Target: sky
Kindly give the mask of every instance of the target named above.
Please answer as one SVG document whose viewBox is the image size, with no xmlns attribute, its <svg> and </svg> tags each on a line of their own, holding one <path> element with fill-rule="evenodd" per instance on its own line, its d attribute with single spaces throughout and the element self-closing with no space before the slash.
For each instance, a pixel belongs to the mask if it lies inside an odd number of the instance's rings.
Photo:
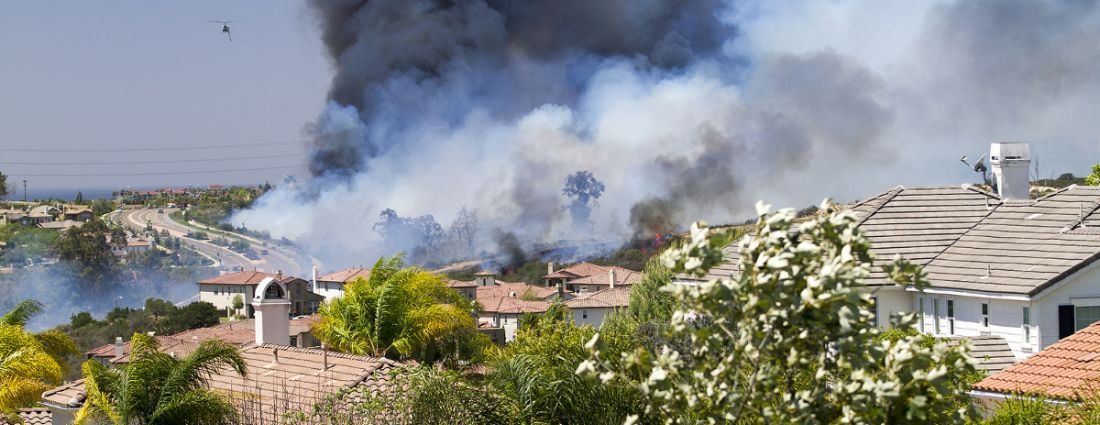
<svg viewBox="0 0 1100 425">
<path fill-rule="evenodd" d="M 278 182 L 287 174 L 301 171 L 307 157 L 302 130 L 322 109 L 331 72 L 319 41 L 314 21 L 301 2 L 245 0 L 223 1 L 129 1 L 101 2 L 71 1 L 33 1 L 5 2 L 0 13 L 0 171 L 16 182 L 26 179 L 33 189 L 145 187 Z M 220 31 L 220 25 L 207 20 L 231 20 L 232 42 Z M 36 149 L 48 152 L 15 152 L 11 149 Z M 219 147 L 215 149 L 180 149 L 196 147 Z"/>
<path fill-rule="evenodd" d="M 315 19 L 300 1 L 128 1 L 102 2 L 68 1 L 5 2 L 0 18 L 0 170 L 16 182 L 27 179 L 32 189 L 144 187 L 275 182 L 290 173 L 303 174 L 308 154 L 302 128 L 322 114 L 333 70 L 324 53 Z M 914 95 L 895 88 L 894 80 L 918 80 L 954 65 L 929 63 L 938 56 L 920 50 L 929 35 L 928 14 L 956 2 L 785 1 L 745 2 L 736 20 L 742 29 L 727 49 L 760 58 L 828 51 L 856 60 L 864 67 L 887 80 L 892 101 L 902 105 Z M 925 142 L 911 142 L 923 137 L 905 124 L 889 159 L 861 158 L 890 164 L 867 175 L 847 173 L 841 178 L 860 184 L 829 183 L 834 187 L 853 187 L 853 191 L 832 193 L 817 179 L 802 179 L 814 192 L 848 199 L 895 185 L 954 184 L 971 176 L 955 161 L 960 155 L 980 156 L 991 141 L 1028 140 L 1044 166 L 1043 175 L 1065 172 L 1085 173 L 1097 146 L 1089 125 L 1085 131 L 1063 132 L 1058 127 L 1075 129 L 1094 90 L 1096 80 L 1088 78 L 1082 102 L 1061 102 L 1043 110 L 1050 115 L 1066 111 L 1063 125 L 1046 115 L 1036 117 L 1049 125 L 1034 125 L 1015 116 L 983 126 L 968 127 L 964 120 L 944 119 L 933 123 Z M 212 19 L 232 20 L 233 42 L 229 42 Z M 967 104 L 964 94 L 945 103 Z M 984 100 L 999 101 L 1003 98 L 983 92 Z M 930 160 L 942 165 L 926 172 Z M 41 149 L 49 152 L 20 152 L 16 149 Z M 975 102 L 971 110 L 981 111 L 985 106 Z M 940 118 L 956 113 L 947 108 Z M 995 86 L 992 92 L 1014 88 Z M 219 149 L 187 149 L 214 146 Z"/>
</svg>

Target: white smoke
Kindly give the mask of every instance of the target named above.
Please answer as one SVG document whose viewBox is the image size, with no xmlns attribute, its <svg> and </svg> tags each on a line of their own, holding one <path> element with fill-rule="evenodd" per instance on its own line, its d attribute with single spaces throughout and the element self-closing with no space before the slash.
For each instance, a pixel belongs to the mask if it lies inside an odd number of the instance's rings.
<svg viewBox="0 0 1100 425">
<path fill-rule="evenodd" d="M 621 242 L 652 228 L 655 217 L 681 227 L 696 219 L 725 223 L 746 217 L 752 200 L 762 198 L 785 205 L 810 205 L 829 195 L 844 201 L 868 196 L 898 184 L 957 184 L 974 179 L 956 160 L 961 154 L 979 154 L 990 141 L 1031 140 L 1050 172 L 1082 171 L 1081 151 L 1094 151 L 1099 127 L 1087 107 L 1100 98 L 1100 75 L 1090 69 L 1099 57 L 1100 21 L 1094 2 L 1075 4 L 1020 0 L 1008 2 L 947 2 L 898 5 L 881 2 L 748 3 L 735 5 L 720 19 L 730 30 L 719 55 L 699 55 L 682 66 L 663 69 L 631 56 L 571 54 L 566 60 L 529 57 L 527 52 L 511 50 L 499 75 L 484 76 L 485 68 L 474 65 L 444 67 L 443 77 L 426 81 L 398 72 L 363 95 L 371 111 L 367 120 L 358 108 L 333 101 L 310 131 L 345 140 L 369 140 L 383 134 L 388 146 L 370 150 L 351 177 L 322 175 L 300 185 L 283 185 L 232 219 L 299 241 L 332 267 L 365 263 L 388 253 L 372 226 L 382 209 L 392 208 L 405 217 L 431 214 L 445 227 L 462 206 L 476 212 L 481 228 L 478 251 L 496 252 L 490 232 L 497 229 L 516 234 L 526 245 L 572 239 Z M 607 187 L 583 234 L 570 222 L 561 188 L 567 174 L 587 169 Z M 495 79 L 517 91 L 483 89 Z M 533 106 L 502 109 L 500 104 Z"/>
</svg>

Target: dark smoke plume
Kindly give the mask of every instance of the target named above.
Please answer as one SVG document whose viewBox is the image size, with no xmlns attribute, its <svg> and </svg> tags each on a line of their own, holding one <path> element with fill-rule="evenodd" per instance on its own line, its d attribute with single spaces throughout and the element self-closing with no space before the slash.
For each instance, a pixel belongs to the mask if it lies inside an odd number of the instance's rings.
<svg viewBox="0 0 1100 425">
<path fill-rule="evenodd" d="M 827 196 L 843 201 L 865 197 L 897 185 L 954 185 L 971 177 L 956 158 L 984 150 L 990 141 L 1018 140 L 1053 141 L 1047 147 L 1092 153 L 1100 126 L 1088 107 L 1100 99 L 1100 76 L 1094 69 L 1100 53 L 1100 7 L 1096 1 L 819 2 L 607 0 L 329 1 L 309 1 L 335 70 L 327 107 L 308 129 L 313 141 L 312 178 L 297 187 L 277 188 L 233 220 L 265 224 L 271 233 L 300 241 L 331 265 L 364 263 L 396 246 L 416 246 L 420 241 L 382 242 L 369 228 L 345 223 L 373 223 L 377 212 L 390 207 L 414 217 L 431 215 L 448 224 L 471 212 L 482 229 L 503 229 L 510 237 L 498 244 L 493 231 L 463 232 L 448 231 L 434 258 L 521 252 L 538 256 L 562 246 L 606 246 L 684 229 L 691 221 L 738 222 L 751 215 L 751 202 L 763 198 L 778 205 L 814 205 Z M 562 206 L 561 183 L 575 170 L 588 170 L 608 188 L 581 227 Z M 1084 164 L 1088 155 L 1063 154 L 1063 162 Z"/>
</svg>

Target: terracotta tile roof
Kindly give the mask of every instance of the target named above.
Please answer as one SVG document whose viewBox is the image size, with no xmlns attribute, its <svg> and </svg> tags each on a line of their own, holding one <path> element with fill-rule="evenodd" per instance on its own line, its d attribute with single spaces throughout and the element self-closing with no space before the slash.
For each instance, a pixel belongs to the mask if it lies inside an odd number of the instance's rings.
<svg viewBox="0 0 1100 425">
<path fill-rule="evenodd" d="M 38 226 L 43 229 L 60 230 L 66 230 L 70 229 L 74 227 L 78 227 L 83 226 L 84 222 L 66 219 L 67 220 L 39 223 Z"/>
<path fill-rule="evenodd" d="M 209 388 L 226 395 L 237 409 L 244 423 L 284 423 L 282 414 L 290 412 L 311 413 L 315 404 L 328 400 L 333 396 L 342 396 L 344 404 L 363 401 L 364 392 L 373 393 L 387 388 L 394 372 L 401 364 L 390 359 L 353 355 L 311 348 L 302 348 L 265 344 L 246 347 L 240 352 L 246 363 L 247 375 L 243 378 L 225 366 L 209 376 Z M 79 408 L 69 401 L 84 391 L 83 380 L 45 392 L 43 396 L 45 402 L 60 407 Z"/>
<path fill-rule="evenodd" d="M 59 407 L 65 409 L 77 409 L 82 405 L 86 397 L 84 390 L 84 380 L 82 379 L 51 389 L 42 394 L 43 403 L 52 406 Z"/>
<path fill-rule="evenodd" d="M 476 290 L 476 299 L 480 301 L 484 299 L 506 298 L 512 297 L 512 293 L 515 293 L 515 298 L 522 298 L 525 296 L 541 299 L 547 299 L 557 294 L 557 289 L 555 288 L 531 285 L 523 283 L 510 283 L 498 281 L 496 285 L 486 286 L 478 286 Z"/>
<path fill-rule="evenodd" d="M 572 308 L 617 308 L 629 306 L 630 289 L 621 287 L 614 287 L 601 290 L 588 295 L 570 300 L 564 302 L 567 307 Z"/>
<path fill-rule="evenodd" d="M 986 378 L 972 386 L 973 390 L 1003 393 L 1022 393 L 1062 399 L 1075 399 L 1075 392 L 1100 389 L 1100 329 L 1099 321 L 1065 338 L 1018 363 Z"/>
<path fill-rule="evenodd" d="M 306 349 L 265 344 L 251 347 L 242 351 L 247 367 L 247 376 L 240 377 L 227 368 L 209 377 L 210 388 L 228 395 L 241 414 L 243 423 L 284 423 L 283 413 L 298 411 L 310 413 L 315 405 L 335 395 L 346 391 L 345 402 L 359 401 L 363 391 L 376 392 L 388 388 L 393 373 L 401 364 L 388 359 L 327 352 L 328 369 L 324 368 L 326 354 L 318 349 Z M 278 361 L 274 360 L 277 351 Z"/>
<path fill-rule="evenodd" d="M 448 280 L 447 286 L 451 288 L 470 288 L 479 286 L 474 281 L 470 281 Z"/>
<path fill-rule="evenodd" d="M 18 416 L 22 425 L 53 425 L 53 416 L 51 411 L 46 408 L 26 408 L 18 410 Z M 0 425 L 15 424 L 0 416 Z"/>
<path fill-rule="evenodd" d="M 571 275 L 580 277 L 589 276 L 601 273 L 605 273 L 608 269 L 608 267 L 598 265 L 586 262 L 582 262 L 557 271 L 554 274 L 560 273 L 571 274 Z"/>
<path fill-rule="evenodd" d="M 951 338 L 950 344 L 956 344 L 960 341 L 967 340 L 970 344 L 970 354 L 976 361 L 978 370 L 984 371 L 988 374 L 995 373 L 1015 364 L 1017 360 L 1006 341 L 1002 336 L 989 335 L 987 336 L 965 337 Z"/>
<path fill-rule="evenodd" d="M 1071 186 L 1038 199 L 1005 201 L 993 194 L 968 186 L 958 187 L 910 188 L 898 187 L 850 207 L 860 219 L 860 227 L 872 243 L 872 251 L 877 259 L 866 285 L 889 285 L 880 266 L 898 254 L 922 266 L 933 287 L 990 292 L 1033 295 L 1100 258 L 1100 187 Z M 707 278 L 728 277 L 735 273 L 738 259 L 736 243 L 724 249 L 726 261 L 719 267 L 711 271 Z"/>
<path fill-rule="evenodd" d="M 483 311 L 489 313 L 519 314 L 526 313 L 543 313 L 547 311 L 550 305 L 549 301 L 527 301 L 519 298 L 505 297 L 498 297 L 483 301 L 479 299 L 482 304 Z"/>
<path fill-rule="evenodd" d="M 255 327 L 253 319 L 229 322 L 210 327 L 188 330 L 169 336 L 154 336 L 160 345 L 160 351 L 174 353 L 179 357 L 185 356 L 194 351 L 201 342 L 213 339 L 218 339 L 239 346 L 245 346 L 255 342 Z M 115 345 L 112 343 L 95 348 L 87 353 L 90 357 L 106 358 L 112 363 L 128 363 L 130 358 L 130 343 L 126 341 L 123 345 L 123 356 L 115 359 Z M 295 335 L 295 321 L 291 320 L 291 335 Z"/>
<path fill-rule="evenodd" d="M 355 280 L 358 278 L 362 278 L 365 280 L 369 280 L 371 269 L 367 268 L 350 268 L 340 271 L 324 275 L 317 278 L 318 281 L 347 283 Z"/>
<path fill-rule="evenodd" d="M 610 270 L 614 270 L 616 285 L 622 285 L 627 286 L 635 284 L 641 281 L 641 273 L 620 267 L 615 266 L 613 267 L 608 267 L 607 270 L 593 275 L 578 278 L 568 281 L 569 284 L 576 284 L 599 285 L 610 286 Z"/>
<path fill-rule="evenodd" d="M 198 281 L 199 284 L 239 285 L 258 285 L 264 279 L 269 277 L 276 278 L 275 274 L 257 271 L 242 271 L 240 272 L 229 273 Z M 295 280 L 302 280 L 296 277 L 285 275 L 281 283 L 286 283 Z"/>
</svg>

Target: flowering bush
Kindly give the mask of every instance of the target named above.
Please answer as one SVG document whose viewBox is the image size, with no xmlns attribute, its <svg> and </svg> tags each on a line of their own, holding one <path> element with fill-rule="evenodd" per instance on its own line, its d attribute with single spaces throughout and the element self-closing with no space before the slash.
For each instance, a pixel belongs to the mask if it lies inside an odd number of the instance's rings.
<svg viewBox="0 0 1100 425">
<path fill-rule="evenodd" d="M 954 349 L 945 343 L 919 344 L 923 337 L 914 335 L 895 339 L 875 338 L 882 332 L 875 323 L 870 296 L 859 288 L 873 266 L 869 241 L 860 233 L 856 216 L 825 203 L 822 213 L 800 223 L 791 209 L 771 213 L 769 205 L 757 204 L 759 218 L 753 235 L 741 239 L 738 274 L 696 285 L 670 284 L 664 289 L 672 293 L 676 303 L 669 334 L 690 339 L 690 349 L 632 350 L 611 358 L 597 333 L 587 345 L 591 358 L 581 363 L 576 372 L 598 377 L 605 382 L 620 380 L 636 385 L 645 395 L 646 406 L 626 422 L 658 420 L 668 423 L 960 423 L 975 416 L 966 398 L 967 385 L 956 377 L 974 374 L 974 367 L 964 344 Z M 662 262 L 675 272 L 701 277 L 722 261 L 723 237 L 714 237 L 703 223 L 692 225 L 690 240 L 662 255 Z M 922 288 L 925 283 L 918 266 L 897 258 L 883 269 L 893 282 Z M 892 318 L 896 327 L 910 327 L 915 319 L 912 315 Z"/>
</svg>

